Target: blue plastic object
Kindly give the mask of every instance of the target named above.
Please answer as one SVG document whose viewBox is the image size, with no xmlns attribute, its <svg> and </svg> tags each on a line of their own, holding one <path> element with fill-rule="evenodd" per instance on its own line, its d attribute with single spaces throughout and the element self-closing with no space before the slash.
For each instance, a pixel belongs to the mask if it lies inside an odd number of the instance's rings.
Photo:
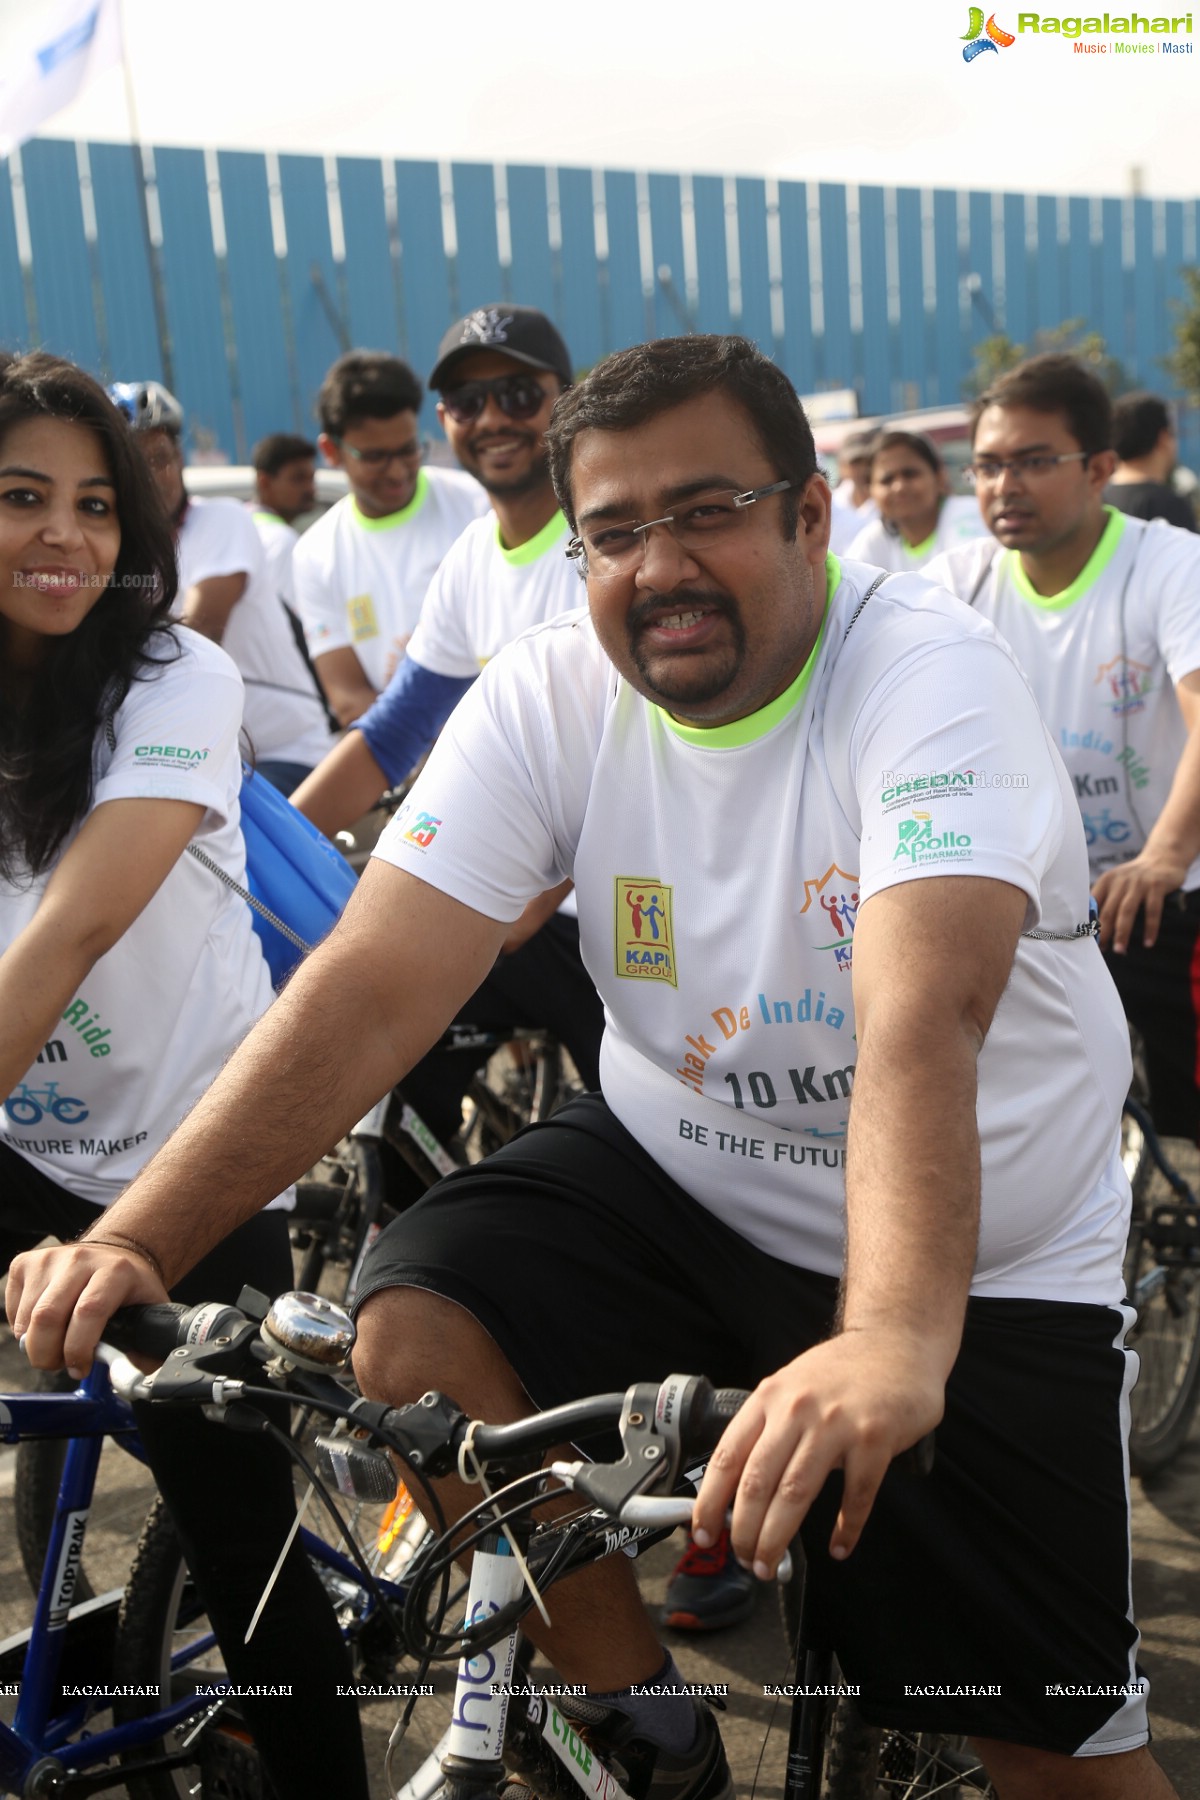
<svg viewBox="0 0 1200 1800">
<path fill-rule="evenodd" d="M 261 775 L 244 765 L 241 795 L 241 823 L 247 851 L 247 886 L 254 897 L 311 946 L 327 933 L 341 913 L 357 881 L 353 870 L 328 839 Z M 273 984 L 278 987 L 305 954 L 252 908 L 252 923 L 259 936 Z"/>
</svg>

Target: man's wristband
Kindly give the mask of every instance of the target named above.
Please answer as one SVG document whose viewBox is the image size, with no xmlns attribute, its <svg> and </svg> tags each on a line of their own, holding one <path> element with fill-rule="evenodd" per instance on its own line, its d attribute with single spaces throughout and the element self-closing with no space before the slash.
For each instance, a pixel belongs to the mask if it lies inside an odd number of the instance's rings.
<svg viewBox="0 0 1200 1800">
<path fill-rule="evenodd" d="M 165 1288 L 168 1286 L 162 1266 L 152 1251 L 146 1246 L 136 1240 L 119 1233 L 109 1237 L 103 1237 L 84 1232 L 77 1242 L 121 1249 L 136 1254 L 147 1263 Z"/>
</svg>

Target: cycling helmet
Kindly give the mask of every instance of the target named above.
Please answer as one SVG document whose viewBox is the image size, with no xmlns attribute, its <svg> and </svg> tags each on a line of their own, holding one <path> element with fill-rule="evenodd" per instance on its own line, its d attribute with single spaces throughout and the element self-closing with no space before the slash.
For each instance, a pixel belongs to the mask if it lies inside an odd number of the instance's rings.
<svg viewBox="0 0 1200 1800">
<path fill-rule="evenodd" d="M 184 422 L 183 409 L 171 393 L 157 381 L 142 382 L 121 382 L 112 384 L 108 390 L 109 397 L 126 418 L 135 431 L 165 430 L 175 436 L 182 434 Z"/>
</svg>

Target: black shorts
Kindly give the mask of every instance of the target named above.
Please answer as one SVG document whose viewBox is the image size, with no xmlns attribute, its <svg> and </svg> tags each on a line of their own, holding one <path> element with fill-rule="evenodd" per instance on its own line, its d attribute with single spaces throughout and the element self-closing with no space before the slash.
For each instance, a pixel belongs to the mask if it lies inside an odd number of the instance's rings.
<svg viewBox="0 0 1200 1800">
<path fill-rule="evenodd" d="M 1200 1142 L 1200 889 L 1187 893 L 1177 892 L 1166 896 L 1158 940 L 1149 950 L 1141 942 L 1144 915 L 1139 911 L 1127 951 L 1119 955 L 1109 952 L 1105 957 L 1127 1016 L 1144 1040 L 1151 1112 L 1159 1133 Z"/>
<path fill-rule="evenodd" d="M 889 1473 L 855 1553 L 840 1565 L 826 1555 L 841 1476 L 833 1478 L 804 1528 L 817 1633 L 836 1650 L 847 1681 L 860 1685 L 862 1711 L 874 1723 L 995 1737 L 1068 1754 L 1101 1754 L 1137 1748 L 1149 1735 L 1130 1607 L 1129 1493 L 1125 1433 L 1135 1358 L 1121 1347 L 1127 1315 L 1103 1306 L 978 1298 L 969 1303 L 963 1346 L 948 1385 L 934 1471 L 925 1481 Z M 460 1303 L 490 1331 L 538 1408 L 676 1373 L 705 1373 L 719 1386 L 750 1386 L 829 1334 L 837 1283 L 771 1258 L 727 1228 L 666 1176 L 593 1094 L 521 1134 L 489 1160 L 449 1177 L 381 1235 L 367 1261 L 355 1306 L 379 1290 L 404 1284 L 425 1288 Z"/>
</svg>

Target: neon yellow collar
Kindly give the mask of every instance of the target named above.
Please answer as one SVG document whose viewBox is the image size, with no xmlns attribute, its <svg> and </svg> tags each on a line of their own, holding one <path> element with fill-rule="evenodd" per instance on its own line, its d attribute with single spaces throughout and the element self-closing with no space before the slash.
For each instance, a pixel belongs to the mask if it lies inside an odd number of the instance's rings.
<svg viewBox="0 0 1200 1800">
<path fill-rule="evenodd" d="M 741 747 L 765 737 L 794 710 L 802 705 L 821 652 L 833 598 L 841 582 L 841 572 L 839 560 L 831 554 L 826 557 L 826 602 L 818 636 L 803 667 L 785 690 L 757 711 L 729 723 L 708 727 L 696 726 L 678 720 L 661 707 L 655 708 L 668 728 L 684 742 L 706 749 L 728 749 Z"/>
<path fill-rule="evenodd" d="M 513 566 L 527 565 L 537 560 L 555 546 L 568 528 L 564 514 L 559 509 L 534 537 L 511 549 L 504 545 L 500 536 L 500 525 L 497 519 L 495 530 L 497 548 L 506 562 Z"/>
<path fill-rule="evenodd" d="M 1114 555 L 1124 533 L 1126 515 L 1111 506 L 1106 506 L 1107 523 L 1089 559 L 1072 583 L 1058 594 L 1047 596 L 1039 594 L 1032 586 L 1021 563 L 1019 553 L 1011 550 L 1006 552 L 1007 570 L 1018 593 L 1030 604 L 1043 611 L 1062 611 L 1073 605 L 1099 579 Z"/>
<path fill-rule="evenodd" d="M 422 468 L 418 474 L 417 482 L 412 499 L 405 507 L 393 513 L 375 518 L 363 513 L 355 496 L 351 495 L 351 516 L 357 525 L 368 531 L 386 531 L 410 522 L 424 505 L 430 491 L 430 487 L 427 472 Z"/>
</svg>

